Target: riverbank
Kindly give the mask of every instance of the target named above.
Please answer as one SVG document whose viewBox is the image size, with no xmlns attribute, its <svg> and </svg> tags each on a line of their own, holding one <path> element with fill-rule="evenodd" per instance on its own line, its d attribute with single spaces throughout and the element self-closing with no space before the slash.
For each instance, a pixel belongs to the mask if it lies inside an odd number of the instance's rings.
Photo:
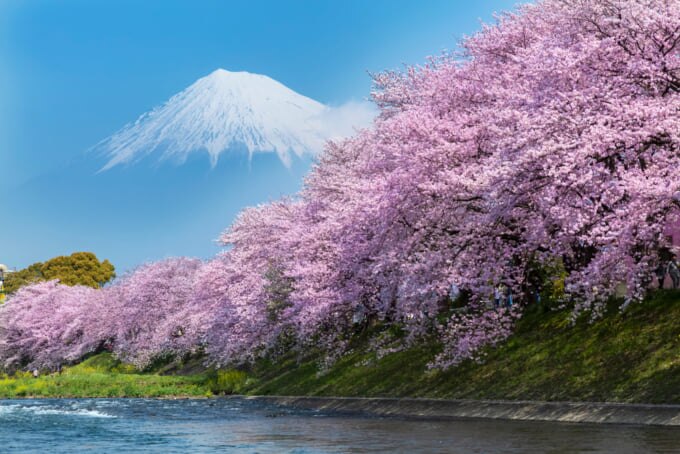
<svg viewBox="0 0 680 454">
<path fill-rule="evenodd" d="M 31 373 L 21 372 L 11 376 L 0 375 L 0 398 L 114 398 L 118 397 L 133 398 L 200 398 L 211 397 L 217 394 L 232 394 L 241 390 L 236 386 L 244 381 L 245 374 L 238 371 L 221 371 L 203 370 L 195 374 L 170 375 L 160 374 L 156 371 L 140 372 L 132 366 L 124 364 L 113 358 L 111 354 L 104 353 L 89 358 L 81 363 L 71 367 L 66 367 L 61 373 L 47 374 L 34 378 Z"/>
<path fill-rule="evenodd" d="M 114 361 L 107 355 L 100 355 L 73 367 L 64 369 L 61 374 L 42 375 L 35 379 L 30 373 L 20 373 L 11 377 L 0 377 L 0 398 L 57 397 L 63 398 L 78 397 L 165 397 L 172 396 L 195 397 L 206 396 L 202 384 L 204 380 L 202 376 L 161 376 L 154 374 L 142 374 Z"/>
<path fill-rule="evenodd" d="M 290 355 L 273 362 L 261 361 L 249 373 L 253 379 L 244 390 L 247 394 L 259 395 L 377 397 L 411 397 L 449 399 L 594 402 L 680 404 L 680 292 L 667 290 L 657 293 L 644 303 L 632 305 L 622 314 L 614 304 L 603 318 L 594 322 L 581 318 L 572 327 L 569 310 L 543 312 L 538 307 L 530 308 L 516 327 L 515 334 L 497 348 L 489 349 L 482 364 L 469 361 L 445 371 L 429 370 L 428 365 L 439 350 L 439 345 L 424 343 L 416 347 L 381 356 L 369 349 L 366 341 L 356 338 L 348 354 L 326 369 L 319 370 L 319 356 L 311 352 L 303 359 Z M 387 349 L 399 346 L 400 338 L 384 345 Z"/>
<path fill-rule="evenodd" d="M 358 398 L 275 396 L 241 396 L 243 398 L 296 408 L 329 412 L 363 415 L 426 419 L 443 419 L 474 418 L 512 420 L 612 424 L 626 424 L 672 426 L 680 426 L 680 405 L 653 405 L 577 402 L 496 401 L 395 398 Z"/>
<path fill-rule="evenodd" d="M 427 365 L 439 351 L 439 345 L 424 342 L 415 347 L 381 355 L 376 354 L 367 337 L 357 336 L 353 339 L 349 352 L 329 367 L 321 368 L 322 352 L 307 351 L 303 358 L 292 352 L 273 360 L 262 360 L 244 370 L 206 370 L 201 358 L 161 365 L 152 370 L 141 372 L 116 360 L 109 354 L 99 354 L 56 374 L 42 376 L 36 379 L 26 372 L 13 377 L 0 376 L 0 398 L 35 397 L 199 397 L 229 394 L 296 396 L 416 398 L 487 401 L 601 402 L 680 405 L 680 291 L 662 291 L 643 304 L 633 305 L 623 314 L 613 307 L 602 319 L 592 323 L 584 319 L 571 326 L 568 310 L 544 312 L 538 308 L 530 308 L 517 326 L 515 334 L 497 348 L 488 350 L 483 363 L 467 362 L 445 371 L 430 370 Z M 402 338 L 384 336 L 383 349 L 400 347 Z"/>
</svg>

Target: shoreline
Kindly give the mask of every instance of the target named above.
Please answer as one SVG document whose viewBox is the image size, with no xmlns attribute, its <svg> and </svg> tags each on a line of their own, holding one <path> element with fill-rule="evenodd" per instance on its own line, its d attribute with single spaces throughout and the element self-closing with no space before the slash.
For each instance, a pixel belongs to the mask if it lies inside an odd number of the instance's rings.
<svg viewBox="0 0 680 454">
<path fill-rule="evenodd" d="M 0 396 L 0 401 L 19 401 L 42 400 L 103 400 L 122 399 L 167 400 L 209 400 L 218 397 L 226 397 L 224 396 L 210 396 L 210 397 L 202 395 L 173 395 L 151 396 L 124 396 L 106 396 L 102 395 L 84 396 L 60 395 L 55 396 L 51 395 L 49 396 L 26 396 L 4 397 Z"/>
<path fill-rule="evenodd" d="M 680 427 L 680 404 L 658 404 L 603 402 L 557 402 L 522 400 L 485 400 L 417 398 L 376 397 L 281 396 L 277 395 L 239 395 L 235 394 L 209 397 L 196 395 L 156 396 L 56 396 L 44 397 L 40 396 L 0 397 L 4 401 L 51 400 L 128 399 L 183 400 L 242 399 L 301 409 L 325 411 L 341 414 L 431 420 L 475 419 L 604 424 Z"/>
<path fill-rule="evenodd" d="M 459 400 L 416 398 L 329 397 L 305 396 L 270 396 L 264 395 L 250 396 L 244 395 L 231 397 L 267 402 L 285 406 L 315 410 L 321 410 L 362 415 L 442 420 L 463 418 L 582 423 L 650 425 L 680 427 L 680 404 L 640 404 L 593 402 L 506 401 L 502 400 Z"/>
</svg>

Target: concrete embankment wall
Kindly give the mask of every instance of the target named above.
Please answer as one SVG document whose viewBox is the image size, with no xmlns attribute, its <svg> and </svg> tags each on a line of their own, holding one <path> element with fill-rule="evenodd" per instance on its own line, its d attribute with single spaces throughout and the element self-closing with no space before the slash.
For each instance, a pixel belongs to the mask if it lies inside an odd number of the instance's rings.
<svg viewBox="0 0 680 454">
<path fill-rule="evenodd" d="M 267 396 L 247 396 L 246 398 L 299 408 L 348 413 L 382 416 L 439 419 L 476 418 L 595 423 L 680 426 L 680 405 L 659 405 L 604 403 L 511 401 L 483 401 L 404 398 L 353 398 L 331 397 Z"/>
</svg>

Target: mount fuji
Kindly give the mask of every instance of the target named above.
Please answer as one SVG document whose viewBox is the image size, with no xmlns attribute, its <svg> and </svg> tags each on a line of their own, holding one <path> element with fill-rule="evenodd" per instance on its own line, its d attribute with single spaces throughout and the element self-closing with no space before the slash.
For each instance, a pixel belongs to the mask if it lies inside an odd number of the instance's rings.
<svg viewBox="0 0 680 454">
<path fill-rule="evenodd" d="M 98 144 L 88 153 L 82 154 L 45 174 L 12 188 L 12 192 L 21 195 L 3 201 L 5 210 L 12 213 L 12 222 L 2 224 L 3 235 L 10 238 L 31 235 L 32 244 L 9 242 L 3 246 L 3 253 L 25 258 L 15 266 L 25 266 L 37 260 L 81 250 L 93 251 L 113 262 L 119 271 L 130 270 L 140 263 L 178 255 L 208 258 L 219 252 L 221 247 L 212 240 L 228 227 L 243 208 L 292 195 L 299 191 L 317 153 L 322 151 L 325 140 L 350 135 L 373 120 L 375 109 L 369 102 L 352 102 L 336 107 L 331 107 L 299 94 L 268 77 L 249 73 L 218 70 L 196 82 Z"/>
<path fill-rule="evenodd" d="M 218 69 L 172 97 L 162 105 L 153 109 L 94 146 L 93 150 L 103 155 L 107 161 L 101 172 L 119 165 L 134 163 L 148 157 L 161 161 L 167 160 L 182 164 L 194 153 L 207 153 L 213 168 L 221 154 L 246 150 L 251 157 L 254 153 L 276 153 L 282 162 L 289 168 L 292 156 L 315 155 L 321 151 L 326 140 L 344 137 L 369 124 L 375 115 L 374 107 L 366 102 L 351 102 L 338 107 L 331 107 L 299 94 L 267 76 L 245 72 L 234 72 Z"/>
</svg>

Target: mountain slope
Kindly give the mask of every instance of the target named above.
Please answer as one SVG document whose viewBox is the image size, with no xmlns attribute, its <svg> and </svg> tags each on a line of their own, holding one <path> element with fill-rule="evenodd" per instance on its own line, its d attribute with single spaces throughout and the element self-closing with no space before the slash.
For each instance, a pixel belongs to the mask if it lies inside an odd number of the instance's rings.
<svg viewBox="0 0 680 454">
<path fill-rule="evenodd" d="M 358 115 L 337 114 L 339 109 L 329 107 L 295 92 L 269 77 L 245 72 L 234 72 L 218 69 L 172 97 L 164 104 L 143 115 L 94 147 L 98 151 L 104 154 L 108 161 L 102 170 L 106 170 L 120 164 L 132 163 L 153 154 L 161 160 L 171 160 L 182 164 L 192 152 L 207 152 L 213 165 L 225 151 L 275 152 L 286 165 L 290 165 L 291 155 L 315 154 L 321 151 L 326 140 L 337 137 L 353 130 L 347 126 L 361 127 L 372 117 L 367 106 L 353 109 Z"/>
</svg>

